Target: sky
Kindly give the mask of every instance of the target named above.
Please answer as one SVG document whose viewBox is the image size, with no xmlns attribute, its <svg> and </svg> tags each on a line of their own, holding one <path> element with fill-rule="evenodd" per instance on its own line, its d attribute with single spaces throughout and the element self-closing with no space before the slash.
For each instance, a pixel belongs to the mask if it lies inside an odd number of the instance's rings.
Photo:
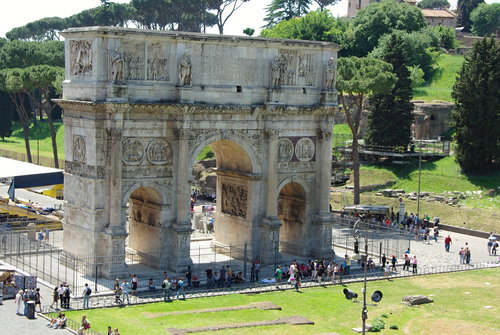
<svg viewBox="0 0 500 335">
<path fill-rule="evenodd" d="M 0 12 L 0 37 L 5 37 L 5 34 L 13 28 L 18 27 L 39 19 L 52 16 L 67 17 L 77 13 L 85 9 L 96 7 L 100 5 L 100 0 L 3 0 L 2 9 Z M 265 9 L 272 0 L 250 0 L 231 16 L 224 28 L 224 33 L 230 35 L 243 35 L 242 30 L 249 27 L 256 29 L 255 35 L 259 35 L 260 29 L 264 24 Z M 342 16 L 346 15 L 347 9 L 347 0 L 341 0 L 337 5 L 328 7 L 332 12 L 334 16 Z M 456 8 L 456 0 L 449 0 L 452 8 Z M 112 2 L 127 3 L 131 0 L 112 0 Z M 213 27 L 207 33 L 218 33 L 217 28 Z M 486 3 L 499 2 L 500 0 L 487 0 Z M 311 9 L 315 9 L 314 5 Z"/>
</svg>

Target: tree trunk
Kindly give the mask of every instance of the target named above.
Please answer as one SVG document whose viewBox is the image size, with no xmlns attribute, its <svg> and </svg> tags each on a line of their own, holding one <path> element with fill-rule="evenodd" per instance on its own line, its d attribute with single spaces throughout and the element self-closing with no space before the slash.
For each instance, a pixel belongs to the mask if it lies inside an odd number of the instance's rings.
<svg viewBox="0 0 500 335">
<path fill-rule="evenodd" d="M 59 168 L 58 154 L 57 149 L 56 134 L 53 123 L 52 117 L 51 115 L 52 111 L 51 110 L 46 112 L 47 116 L 48 123 L 51 136 L 52 147 L 53 151 L 54 164 L 55 168 Z"/>
<path fill-rule="evenodd" d="M 353 134 L 352 151 L 353 172 L 354 192 L 354 205 L 356 205 L 360 204 L 360 171 L 359 152 L 359 148 L 357 134 Z"/>
<path fill-rule="evenodd" d="M 24 137 L 26 150 L 27 158 L 28 162 L 31 163 L 32 163 L 32 157 L 30 148 L 29 137 L 29 122 L 25 122 L 21 121 L 22 123 Z"/>
</svg>

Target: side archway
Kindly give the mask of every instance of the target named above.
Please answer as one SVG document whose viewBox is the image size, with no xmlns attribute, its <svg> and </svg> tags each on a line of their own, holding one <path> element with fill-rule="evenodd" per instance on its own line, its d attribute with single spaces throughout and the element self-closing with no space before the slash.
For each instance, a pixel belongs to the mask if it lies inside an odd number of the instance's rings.
<svg viewBox="0 0 500 335">
<path fill-rule="evenodd" d="M 291 180 L 285 181 L 279 186 L 278 205 L 278 217 L 281 223 L 280 232 L 280 248 L 281 252 L 298 255 L 302 253 L 304 241 L 306 235 L 307 219 L 306 207 L 307 197 L 307 192 L 303 184 L 291 177 Z"/>
</svg>

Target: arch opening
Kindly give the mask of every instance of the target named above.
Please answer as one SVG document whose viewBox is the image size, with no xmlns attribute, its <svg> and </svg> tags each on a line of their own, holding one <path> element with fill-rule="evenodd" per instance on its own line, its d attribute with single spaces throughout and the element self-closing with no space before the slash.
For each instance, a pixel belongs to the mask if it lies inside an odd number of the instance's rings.
<svg viewBox="0 0 500 335">
<path fill-rule="evenodd" d="M 251 209 L 251 193 L 253 182 L 249 176 L 253 173 L 254 169 L 251 158 L 245 149 L 239 143 L 226 139 L 214 141 L 202 150 L 193 166 L 194 181 L 192 187 L 191 209 L 192 213 L 192 227 L 195 231 L 194 236 L 202 234 L 211 234 L 217 243 L 232 245 L 243 244 L 250 239 L 252 218 Z"/>
<path fill-rule="evenodd" d="M 300 251 L 305 231 L 306 194 L 304 188 L 298 182 L 290 182 L 281 189 L 278 199 L 278 216 L 282 224 L 280 228 L 280 250 L 285 253 L 296 254 Z"/>
<path fill-rule="evenodd" d="M 153 188 L 144 186 L 136 189 L 130 194 L 128 205 L 128 217 L 126 229 L 128 233 L 128 237 L 125 244 L 128 256 L 134 255 L 133 259 L 137 260 L 141 263 L 158 264 L 161 253 L 162 236 L 161 229 L 161 216 L 163 208 L 163 203 L 161 194 Z"/>
</svg>

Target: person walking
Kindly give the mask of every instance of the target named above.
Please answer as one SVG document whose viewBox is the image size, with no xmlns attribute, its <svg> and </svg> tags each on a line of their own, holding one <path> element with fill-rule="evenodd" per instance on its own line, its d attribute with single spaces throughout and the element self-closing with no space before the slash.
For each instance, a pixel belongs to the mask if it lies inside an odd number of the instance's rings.
<svg viewBox="0 0 500 335">
<path fill-rule="evenodd" d="M 179 299 L 179 295 L 182 294 L 183 298 L 182 300 L 186 300 L 186 298 L 184 288 L 185 284 L 182 277 L 181 276 L 178 280 L 177 285 L 177 290 L 176 299 Z"/>
<path fill-rule="evenodd" d="M 449 234 L 445 239 L 444 241 L 445 245 L 445 249 L 448 253 L 450 251 L 450 247 L 452 242 L 452 240 Z"/>
<path fill-rule="evenodd" d="M 414 274 L 417 274 L 417 257 L 418 256 L 414 255 L 411 264 L 412 262 L 412 271 L 413 269 L 412 273 Z"/>
<path fill-rule="evenodd" d="M 395 256 L 396 255 L 392 255 L 391 262 L 392 266 L 392 270 L 395 271 L 396 271 L 396 266 L 397 260 Z"/>
<path fill-rule="evenodd" d="M 409 254 L 405 253 L 404 256 L 404 261 L 403 272 L 406 269 L 408 272 L 410 268 L 410 258 Z"/>
<path fill-rule="evenodd" d="M 50 304 L 50 308 L 54 308 L 53 307 L 55 303 L 55 309 L 58 310 L 58 306 L 59 296 L 58 288 L 57 285 L 54 289 L 53 294 L 53 301 L 51 305 Z"/>
<path fill-rule="evenodd" d="M 384 274 L 385 278 L 389 279 L 390 269 L 390 264 L 387 262 L 384 267 Z"/>
<path fill-rule="evenodd" d="M 192 286 L 192 270 L 190 265 L 188 265 L 187 270 L 185 274 L 188 285 L 188 288 L 191 288 Z"/>
<path fill-rule="evenodd" d="M 84 309 L 89 308 L 89 301 L 92 290 L 91 289 L 88 285 L 89 284 L 85 283 L 85 286 L 82 293 L 83 307 Z"/>
<path fill-rule="evenodd" d="M 255 282 L 255 262 L 252 262 L 252 263 L 250 271 L 250 282 Z"/>
<path fill-rule="evenodd" d="M 138 281 L 137 275 L 135 274 L 133 274 L 131 278 L 131 285 L 132 283 L 131 294 L 133 295 L 137 295 Z"/>
<path fill-rule="evenodd" d="M 276 288 L 279 288 L 279 284 L 280 284 L 283 271 L 282 272 L 281 266 L 278 266 L 278 267 L 275 272 L 275 279 L 277 286 L 276 284 Z"/>
<path fill-rule="evenodd" d="M 171 285 L 170 278 L 168 277 L 162 282 L 163 296 L 164 302 L 171 301 L 170 293 L 171 289 Z"/>
<path fill-rule="evenodd" d="M 19 290 L 16 295 L 15 297 L 15 301 L 14 301 L 17 305 L 16 315 L 24 315 L 24 300 L 23 295 L 24 297 L 24 292 L 23 290 Z"/>
<path fill-rule="evenodd" d="M 127 299 L 127 303 L 130 304 L 130 302 L 128 290 L 130 288 L 130 284 L 125 280 L 123 280 L 123 282 L 120 287 L 122 292 L 121 292 L 123 297 L 122 300 L 124 304 L 125 302 L 125 298 Z"/>
<path fill-rule="evenodd" d="M 470 264 L 471 254 L 471 252 L 468 246 L 468 243 L 466 243 L 466 246 L 464 250 L 465 258 L 465 262 L 468 266 Z"/>
<path fill-rule="evenodd" d="M 497 250 L 499 245 L 497 241 L 495 240 L 493 243 L 491 254 L 493 255 L 497 255 Z"/>
<path fill-rule="evenodd" d="M 40 292 L 40 288 L 37 287 L 35 291 L 35 295 L 34 299 L 35 303 L 35 312 L 36 310 L 36 306 L 39 306 L 39 310 L 40 314 L 42 312 L 41 303 L 41 297 L 42 299 Z"/>
<path fill-rule="evenodd" d="M 255 281 L 258 282 L 259 282 L 260 267 L 260 263 L 257 259 L 255 262 Z"/>
</svg>

